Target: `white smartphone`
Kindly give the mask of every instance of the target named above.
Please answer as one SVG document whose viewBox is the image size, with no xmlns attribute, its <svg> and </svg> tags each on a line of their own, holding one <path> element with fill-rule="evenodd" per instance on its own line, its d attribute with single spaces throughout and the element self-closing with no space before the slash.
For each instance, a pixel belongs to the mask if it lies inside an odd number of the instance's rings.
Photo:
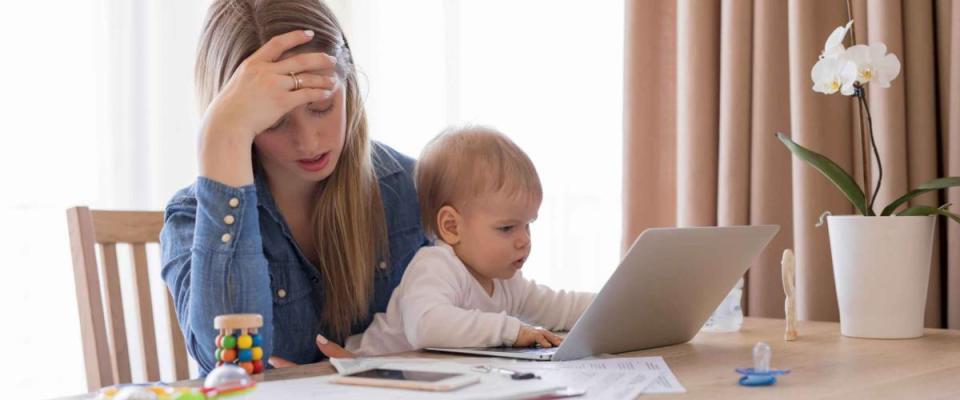
<svg viewBox="0 0 960 400">
<path fill-rule="evenodd" d="M 333 383 L 355 385 L 408 389 L 428 391 L 449 391 L 479 382 L 479 377 L 475 375 L 468 375 L 455 373 L 393 369 L 385 368 L 376 368 L 337 377 L 332 380 Z"/>
</svg>

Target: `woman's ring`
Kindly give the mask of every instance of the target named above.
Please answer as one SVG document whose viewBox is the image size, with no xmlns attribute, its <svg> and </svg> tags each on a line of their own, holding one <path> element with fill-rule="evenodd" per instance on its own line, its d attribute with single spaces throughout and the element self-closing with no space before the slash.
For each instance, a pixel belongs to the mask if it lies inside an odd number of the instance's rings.
<svg viewBox="0 0 960 400">
<path fill-rule="evenodd" d="M 294 85 L 293 91 L 299 90 L 301 88 L 302 84 L 301 78 L 297 76 L 298 75 L 290 71 L 289 76 L 293 79 Z"/>
</svg>

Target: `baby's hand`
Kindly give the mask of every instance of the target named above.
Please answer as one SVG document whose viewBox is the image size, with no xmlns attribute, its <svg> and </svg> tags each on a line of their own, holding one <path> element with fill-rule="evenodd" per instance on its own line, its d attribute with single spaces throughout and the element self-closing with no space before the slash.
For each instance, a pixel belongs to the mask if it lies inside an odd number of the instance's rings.
<svg viewBox="0 0 960 400">
<path fill-rule="evenodd" d="M 534 327 L 526 325 L 521 325 L 514 347 L 532 347 L 538 345 L 543 348 L 549 348 L 558 345 L 562 342 L 563 338 L 549 331 L 539 327 Z"/>
</svg>

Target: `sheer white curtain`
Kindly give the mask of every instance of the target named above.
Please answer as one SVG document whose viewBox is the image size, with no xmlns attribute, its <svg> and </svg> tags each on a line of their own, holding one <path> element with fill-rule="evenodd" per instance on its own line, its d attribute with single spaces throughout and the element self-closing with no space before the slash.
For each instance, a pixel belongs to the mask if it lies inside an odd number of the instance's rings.
<svg viewBox="0 0 960 400">
<path fill-rule="evenodd" d="M 194 106 L 192 70 L 197 40 L 208 1 L 184 0 L 56 0 L 12 3 L 0 15 L 0 34 L 7 39 L 0 74 L 3 126 L 0 171 L 4 188 L 0 201 L 0 252 L 5 262 L 0 296 L 5 322 L 0 337 L 13 368 L 4 369 L 5 394 L 10 397 L 47 398 L 86 391 L 74 287 L 64 210 L 73 205 L 121 209 L 160 209 L 175 190 L 190 183 L 196 175 L 195 145 L 198 119 Z M 447 125 L 470 122 L 491 125 L 509 134 L 530 154 L 541 175 L 546 196 L 534 229 L 534 250 L 524 274 L 558 288 L 598 290 L 619 259 L 623 2 L 466 0 L 339 0 L 331 3 L 344 24 L 363 75 L 373 137 L 416 157 L 423 144 Z M 164 288 L 158 278 L 151 289 L 158 296 Z M 136 354 L 139 338 L 130 338 L 131 353 Z"/>
<path fill-rule="evenodd" d="M 92 0 L 82 1 L 56 0 L 40 2 L 17 2 L 6 5 L 0 16 L 0 37 L 5 38 L 0 73 L 3 130 L 0 169 L 4 189 L 0 200 L 0 252 L 3 258 L 4 279 L 0 279 L 0 301 L 5 322 L 0 334 L 5 351 L 3 398 L 46 398 L 86 392 L 86 388 L 73 274 L 66 225 L 66 208 L 77 205 L 116 209 L 160 209 L 176 187 L 187 185 L 195 174 L 196 113 L 193 104 L 192 65 L 201 22 L 207 3 L 190 0 Z M 152 291 L 157 298 L 164 289 L 155 270 Z M 130 336 L 129 342 L 135 358 L 140 345 L 138 337 Z M 124 285 L 125 298 L 131 298 L 130 286 Z M 165 312 L 158 308 L 154 314 L 161 318 Z M 151 257 L 156 260 L 156 249 L 151 249 Z M 129 259 L 121 252 L 121 262 Z M 133 313 L 126 320 L 136 321 Z"/>
<path fill-rule="evenodd" d="M 415 157 L 425 143 L 449 124 L 476 123 L 494 126 L 512 137 L 531 156 L 542 178 L 545 193 L 539 219 L 533 226 L 533 252 L 524 274 L 550 286 L 582 290 L 599 290 L 619 261 L 622 127 L 623 3 L 618 1 L 589 2 L 569 0 L 424 0 L 420 1 L 344 0 L 332 3 L 346 30 L 358 64 L 365 76 L 368 112 L 374 137 Z"/>
</svg>

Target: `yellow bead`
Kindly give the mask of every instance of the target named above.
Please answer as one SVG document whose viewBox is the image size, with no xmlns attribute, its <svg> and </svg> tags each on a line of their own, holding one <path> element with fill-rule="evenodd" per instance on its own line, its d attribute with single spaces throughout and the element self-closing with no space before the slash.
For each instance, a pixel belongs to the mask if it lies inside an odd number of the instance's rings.
<svg viewBox="0 0 960 400">
<path fill-rule="evenodd" d="M 262 358 L 263 352 L 261 347 L 253 347 L 252 352 L 252 359 L 255 360 L 261 360 Z"/>
<path fill-rule="evenodd" d="M 241 335 L 237 340 L 237 345 L 239 349 L 247 349 L 251 348 L 252 344 L 252 338 L 250 335 L 244 334 L 246 335 Z"/>
</svg>

